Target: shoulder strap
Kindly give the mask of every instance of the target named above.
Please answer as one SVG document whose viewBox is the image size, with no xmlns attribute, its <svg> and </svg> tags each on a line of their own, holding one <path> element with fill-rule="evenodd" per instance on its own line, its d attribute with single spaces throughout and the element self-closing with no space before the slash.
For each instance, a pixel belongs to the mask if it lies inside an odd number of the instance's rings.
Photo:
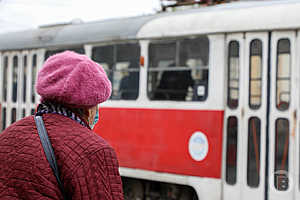
<svg viewBox="0 0 300 200">
<path fill-rule="evenodd" d="M 44 152 L 49 163 L 53 171 L 58 183 L 59 187 L 60 190 L 64 198 L 64 200 L 66 200 L 68 199 L 64 190 L 63 184 L 60 178 L 59 172 L 55 156 L 50 140 L 49 140 L 47 132 L 43 121 L 42 116 L 36 116 L 34 117 L 36 125 L 41 142 L 42 146 L 43 146 Z"/>
</svg>

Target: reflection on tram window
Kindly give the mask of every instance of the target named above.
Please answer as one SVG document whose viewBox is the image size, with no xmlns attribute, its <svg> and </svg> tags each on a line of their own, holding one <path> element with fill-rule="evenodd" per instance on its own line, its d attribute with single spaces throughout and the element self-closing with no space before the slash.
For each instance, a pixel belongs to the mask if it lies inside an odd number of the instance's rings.
<svg viewBox="0 0 300 200">
<path fill-rule="evenodd" d="M 23 102 L 26 102 L 26 93 L 27 77 L 27 56 L 25 56 L 27 55 L 23 56 Z"/>
<path fill-rule="evenodd" d="M 253 187 L 257 187 L 259 186 L 260 178 L 260 157 L 261 139 L 260 141 L 261 133 L 261 124 L 260 119 L 256 117 L 253 117 L 249 119 L 248 130 L 248 143 L 247 164 L 247 182 L 248 186 Z"/>
<path fill-rule="evenodd" d="M 289 171 L 289 121 L 286 119 L 277 119 L 276 122 L 275 145 L 275 149 L 274 178 L 274 185 L 276 189 L 282 191 L 286 191 L 289 187 L 288 173 Z"/>
<path fill-rule="evenodd" d="M 154 42 L 149 45 L 149 55 L 148 88 L 147 86 L 148 93 L 148 97 L 152 100 L 190 101 L 205 101 L 208 95 L 208 73 L 209 75 L 208 66 L 209 42 L 207 37 L 203 36 L 195 39 L 185 39 L 164 41 Z"/>
<path fill-rule="evenodd" d="M 78 47 L 76 48 L 65 48 L 53 50 L 47 50 L 45 54 L 44 60 L 45 60 L 49 57 L 55 54 L 60 53 L 66 50 L 68 50 L 73 51 L 77 53 L 84 54 L 85 52 L 83 47 Z"/>
<path fill-rule="evenodd" d="M 8 71 L 8 58 L 6 55 L 3 60 L 3 74 L 2 78 L 3 82 L 1 83 L 3 83 L 2 88 L 3 101 L 6 102 L 7 98 L 7 83 L 8 79 L 7 81 Z"/>
<path fill-rule="evenodd" d="M 18 58 L 19 57 L 15 56 L 13 58 L 13 67 L 12 82 L 12 101 L 15 102 L 17 101 L 17 97 L 18 85 Z"/>
<path fill-rule="evenodd" d="M 4 106 L 2 109 L 2 129 L 3 131 L 6 127 L 6 109 Z"/>
<path fill-rule="evenodd" d="M 16 108 L 12 108 L 11 113 L 11 124 L 15 122 L 16 122 Z"/>
<path fill-rule="evenodd" d="M 140 55 L 140 46 L 136 43 L 130 43 L 126 44 L 122 44 L 103 46 L 94 47 L 92 53 L 92 59 L 97 62 L 101 64 L 105 70 L 110 80 L 111 80 L 113 89 L 111 97 L 112 100 L 133 100 L 137 99 L 138 95 L 139 85 L 139 75 L 140 67 L 139 63 Z"/>
<path fill-rule="evenodd" d="M 238 107 L 239 103 L 239 63 L 240 65 L 239 56 L 239 43 L 236 41 L 232 41 L 229 43 L 228 52 L 229 52 L 228 57 L 228 85 L 227 104 L 229 108 L 233 109 Z"/>
<path fill-rule="evenodd" d="M 262 43 L 260 40 L 256 39 L 251 41 L 250 46 L 250 66 L 249 71 L 250 69 L 249 78 L 249 93 L 250 91 L 249 98 L 249 107 L 252 109 L 257 109 L 259 108 L 261 104 L 262 90 Z"/>
<path fill-rule="evenodd" d="M 33 55 L 32 60 L 32 71 L 31 76 L 32 74 L 31 79 L 31 100 L 33 104 L 35 101 L 35 89 L 34 89 L 36 77 L 37 67 L 37 55 Z"/>
<path fill-rule="evenodd" d="M 291 67 L 290 46 L 290 41 L 287 39 L 282 39 L 278 41 L 277 52 L 277 63 L 276 84 L 276 105 L 279 110 L 287 110 L 289 106 L 290 100 L 291 75 L 290 74 Z"/>
<path fill-rule="evenodd" d="M 237 179 L 237 152 L 238 132 L 238 121 L 236 117 L 229 117 L 227 123 L 227 134 L 226 153 L 226 183 L 232 185 L 234 185 L 236 183 Z"/>
</svg>

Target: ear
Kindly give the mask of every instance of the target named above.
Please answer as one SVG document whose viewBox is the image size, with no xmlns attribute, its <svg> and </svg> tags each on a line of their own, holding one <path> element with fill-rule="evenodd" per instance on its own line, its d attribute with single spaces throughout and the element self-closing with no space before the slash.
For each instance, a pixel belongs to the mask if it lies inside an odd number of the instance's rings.
<svg viewBox="0 0 300 200">
<path fill-rule="evenodd" d="M 88 116 L 88 123 L 91 124 L 94 122 L 95 114 L 96 116 L 97 106 L 95 106 L 93 107 L 88 109 L 87 111 L 88 113 L 87 112 Z"/>
</svg>

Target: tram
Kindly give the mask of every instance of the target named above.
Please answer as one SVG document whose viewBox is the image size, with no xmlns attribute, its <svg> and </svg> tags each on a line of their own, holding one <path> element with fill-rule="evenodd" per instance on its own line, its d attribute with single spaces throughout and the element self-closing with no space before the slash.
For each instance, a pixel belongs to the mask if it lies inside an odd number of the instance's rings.
<svg viewBox="0 0 300 200">
<path fill-rule="evenodd" d="M 86 54 L 104 67 L 112 83 L 113 91 L 110 100 L 100 105 L 100 122 L 94 127 L 95 132 L 108 141 L 114 148 L 118 156 L 126 199 L 141 200 L 165 199 L 180 200 L 264 200 L 300 200 L 300 123 L 299 119 L 300 99 L 300 0 L 285 0 L 284 1 L 244 2 L 236 2 L 165 13 L 84 23 L 43 26 L 36 29 L 0 35 L 0 82 L 1 130 L 23 117 L 33 114 L 40 99 L 34 89 L 36 74 L 47 57 L 67 49 Z"/>
</svg>

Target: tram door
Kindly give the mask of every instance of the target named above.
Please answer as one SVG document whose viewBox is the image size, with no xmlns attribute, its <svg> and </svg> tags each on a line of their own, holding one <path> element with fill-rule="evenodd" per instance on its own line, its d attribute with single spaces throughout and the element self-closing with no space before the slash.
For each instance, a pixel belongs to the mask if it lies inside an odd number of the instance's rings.
<svg viewBox="0 0 300 200">
<path fill-rule="evenodd" d="M 37 71 L 43 60 L 43 51 L 32 50 L 30 51 L 8 51 L 1 54 L 0 73 L 1 76 L 0 81 L 0 93 L 1 115 L 1 128 L 0 132 L 16 121 L 26 116 L 33 114 L 35 110 L 36 105 L 38 101 L 38 97 L 35 91 L 35 83 Z"/>
<path fill-rule="evenodd" d="M 299 66 L 299 39 L 296 38 L 296 32 L 292 31 L 286 31 L 284 32 L 273 32 L 271 39 L 271 58 L 270 103 L 269 130 L 269 174 L 268 178 L 269 182 L 268 187 L 268 196 L 270 200 L 294 200 L 299 199 L 299 122 L 297 119 L 297 112 L 299 116 L 299 71 L 300 73 Z M 297 49 L 296 48 L 298 45 L 298 52 L 296 53 Z"/>
<path fill-rule="evenodd" d="M 227 97 L 225 113 L 223 171 L 223 199 L 245 200 L 252 199 L 261 200 L 266 199 L 275 200 L 279 199 L 294 200 L 297 193 L 294 187 L 299 186 L 299 171 L 295 172 L 295 166 L 299 164 L 299 150 L 296 151 L 295 145 L 299 145 L 299 137 L 297 131 L 297 105 L 299 93 L 295 85 L 298 80 L 296 74 L 300 72 L 295 65 L 296 60 L 293 55 L 295 51 L 295 32 L 260 32 L 241 34 L 231 34 L 226 37 L 227 59 Z M 298 151 L 298 157 L 294 153 Z"/>
</svg>

